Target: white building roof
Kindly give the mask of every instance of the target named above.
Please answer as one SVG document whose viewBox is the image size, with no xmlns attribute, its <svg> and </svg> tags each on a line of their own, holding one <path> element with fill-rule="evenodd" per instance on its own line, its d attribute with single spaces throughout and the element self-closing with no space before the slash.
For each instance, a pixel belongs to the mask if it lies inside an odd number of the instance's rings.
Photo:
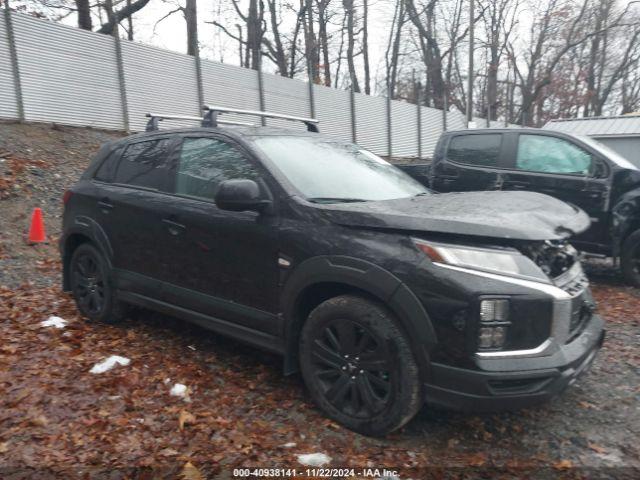
<svg viewBox="0 0 640 480">
<path fill-rule="evenodd" d="M 611 137 L 634 136 L 640 136 L 640 114 L 633 114 L 629 115 L 608 117 L 590 117 L 574 119 L 558 119 L 549 121 L 543 128 L 546 129 L 560 131 L 578 135 L 586 135 L 596 137 Z"/>
</svg>

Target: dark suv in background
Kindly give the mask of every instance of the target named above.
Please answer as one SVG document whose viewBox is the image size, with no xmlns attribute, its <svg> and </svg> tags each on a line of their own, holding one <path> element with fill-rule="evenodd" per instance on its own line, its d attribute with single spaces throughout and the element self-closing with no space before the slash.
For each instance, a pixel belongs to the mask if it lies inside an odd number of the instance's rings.
<svg viewBox="0 0 640 480">
<path fill-rule="evenodd" d="M 403 167 L 405 171 L 438 192 L 490 190 L 513 190 L 538 192 L 550 195 L 583 209 L 591 217 L 591 227 L 571 240 L 574 245 L 582 251 L 619 260 L 623 275 L 630 284 L 640 287 L 640 172 L 637 167 L 606 146 L 590 138 L 558 132 L 535 129 L 482 129 L 445 132 L 437 144 L 432 165 L 414 165 Z"/>
<path fill-rule="evenodd" d="M 604 338 L 603 320 L 598 316 L 576 252 L 566 239 L 588 228 L 585 212 L 542 194 L 522 192 L 484 192 L 435 195 L 400 170 L 359 147 L 314 133 L 258 127 L 219 127 L 217 116 L 230 110 L 210 108 L 206 127 L 156 131 L 157 117 L 152 118 L 152 131 L 105 144 L 78 182 L 65 195 L 64 227 L 61 242 L 64 290 L 72 291 L 81 312 L 91 319 L 110 322 L 122 319 L 129 304 L 145 307 L 195 322 L 209 329 L 282 355 L 286 375 L 300 370 L 313 399 L 327 415 L 355 431 L 375 435 L 389 432 L 405 424 L 426 401 L 450 407 L 475 410 L 516 408 L 549 399 L 570 384 L 589 366 Z M 302 119 L 314 131 L 314 120 Z"/>
</svg>

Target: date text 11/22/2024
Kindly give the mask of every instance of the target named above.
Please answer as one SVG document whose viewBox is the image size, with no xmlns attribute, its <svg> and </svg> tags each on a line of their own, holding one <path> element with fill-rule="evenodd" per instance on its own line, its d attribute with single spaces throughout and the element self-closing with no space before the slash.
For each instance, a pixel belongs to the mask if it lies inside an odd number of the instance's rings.
<svg viewBox="0 0 640 480">
<path fill-rule="evenodd" d="M 344 478 L 355 477 L 378 478 L 398 478 L 397 471 L 384 468 L 366 468 L 362 469 L 346 468 L 305 468 L 301 469 L 291 468 L 237 468 L 233 470 L 233 478 L 248 478 L 255 477 L 260 478 L 271 477 L 276 478 L 281 477 L 294 478 L 298 477 L 321 478 Z"/>
</svg>

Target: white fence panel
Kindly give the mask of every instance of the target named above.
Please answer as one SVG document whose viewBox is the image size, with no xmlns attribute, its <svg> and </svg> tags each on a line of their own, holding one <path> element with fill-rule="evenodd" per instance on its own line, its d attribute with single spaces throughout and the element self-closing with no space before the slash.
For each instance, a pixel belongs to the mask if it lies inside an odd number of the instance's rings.
<svg viewBox="0 0 640 480">
<path fill-rule="evenodd" d="M 6 118 L 8 119 L 17 118 L 19 113 L 13 78 L 13 73 L 9 47 L 7 40 L 7 35 L 6 26 L 4 18 L 0 18 L 0 118 Z M 0 16 L 4 14 L 4 12 L 0 12 Z"/>
<path fill-rule="evenodd" d="M 14 12 L 11 16 L 14 27 L 26 119 L 30 121 L 51 122 L 73 125 L 118 129 L 125 128 L 114 39 L 109 36 L 81 30 Z M 131 131 L 145 130 L 147 112 L 199 116 L 203 113 L 199 104 L 195 61 L 193 57 L 123 40 L 122 49 L 129 124 Z M 260 111 L 260 81 L 256 71 L 202 59 L 202 83 L 205 104 Z M 418 133 L 417 106 L 395 100 L 391 105 L 392 153 L 394 157 L 415 157 L 418 153 L 418 138 L 422 139 L 422 156 L 429 159 L 442 129 L 442 111 L 430 108 L 421 108 L 422 130 Z M 374 153 L 388 155 L 387 98 L 354 94 L 356 142 Z M 353 139 L 350 92 L 313 84 L 315 113 L 322 133 L 347 141 Z M 305 82 L 264 73 L 262 79 L 264 108 L 269 111 L 304 117 L 311 116 L 309 85 Z M 5 23 L 0 20 L 0 118 L 18 118 L 18 108 Z M 466 129 L 465 115 L 454 109 L 447 113 L 447 130 Z M 267 124 L 297 129 L 306 128 L 300 124 L 277 120 L 267 120 Z M 222 118 L 260 124 L 260 119 L 229 114 Z M 198 124 L 194 122 L 163 121 L 163 128 Z M 475 119 L 479 127 L 485 120 Z M 492 126 L 502 126 L 497 122 L 492 122 Z"/>
<path fill-rule="evenodd" d="M 139 44 L 127 41 L 122 41 L 123 60 L 131 129 L 137 131 L 144 130 L 146 122 L 145 114 L 149 112 L 170 114 L 191 115 L 197 116 L 201 114 L 198 103 L 197 86 L 195 71 L 195 61 L 193 57 L 159 49 L 155 47 Z M 184 126 L 186 122 L 162 121 L 164 128 L 179 126 Z"/>
<path fill-rule="evenodd" d="M 350 96 L 348 91 L 338 90 L 323 86 L 317 85 L 313 85 L 315 103 L 316 117 L 320 122 L 319 127 L 321 132 L 339 139 L 347 141 L 351 141 L 352 137 L 351 130 Z"/>
<path fill-rule="evenodd" d="M 391 102 L 392 146 L 392 153 L 393 157 L 418 157 L 418 140 L 417 105 L 395 100 Z"/>
<path fill-rule="evenodd" d="M 386 98 L 380 97 L 373 97 L 358 93 L 355 93 L 355 106 L 357 122 L 357 143 L 368 150 L 379 155 L 388 155 L 388 150 L 386 116 Z"/>
<path fill-rule="evenodd" d="M 447 131 L 466 129 L 466 116 L 457 110 L 455 109 L 447 112 Z"/>
<path fill-rule="evenodd" d="M 426 159 L 431 159 L 433 156 L 436 144 L 443 130 L 443 111 L 431 108 L 421 108 L 421 123 L 422 145 L 422 157 Z"/>
<path fill-rule="evenodd" d="M 119 91 L 114 41 L 111 37 L 37 19 L 24 15 L 12 14 L 23 93 L 26 120 L 31 121 L 56 122 L 73 125 L 123 129 L 122 112 Z"/>
<path fill-rule="evenodd" d="M 205 103 L 208 104 L 248 110 L 260 110 L 260 105 L 258 89 L 258 75 L 256 71 L 206 60 L 201 60 Z M 251 117 L 226 114 L 221 118 L 230 120 L 261 124 L 257 117 Z"/>
<path fill-rule="evenodd" d="M 302 81 L 269 74 L 263 74 L 263 82 L 265 101 L 265 110 L 278 113 L 292 115 L 302 117 L 311 117 L 310 111 L 309 90 L 308 84 Z M 268 119 L 267 125 L 299 130 L 306 130 L 306 128 L 302 123 L 283 120 Z"/>
</svg>

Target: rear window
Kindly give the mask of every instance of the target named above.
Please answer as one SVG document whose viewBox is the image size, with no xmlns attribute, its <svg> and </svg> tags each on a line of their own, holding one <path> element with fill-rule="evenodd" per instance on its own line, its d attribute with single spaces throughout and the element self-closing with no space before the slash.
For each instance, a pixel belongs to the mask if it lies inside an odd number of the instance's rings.
<svg viewBox="0 0 640 480">
<path fill-rule="evenodd" d="M 164 189 L 168 172 L 168 152 L 170 140 L 166 138 L 133 143 L 127 146 L 118 164 L 113 176 L 114 183 L 150 188 L 160 190 Z"/>
<path fill-rule="evenodd" d="M 499 160 L 500 149 L 502 138 L 502 134 L 472 134 L 470 135 L 462 135 L 453 137 L 450 142 L 447 154 L 448 159 L 455 162 L 480 166 L 498 166 Z"/>
</svg>

